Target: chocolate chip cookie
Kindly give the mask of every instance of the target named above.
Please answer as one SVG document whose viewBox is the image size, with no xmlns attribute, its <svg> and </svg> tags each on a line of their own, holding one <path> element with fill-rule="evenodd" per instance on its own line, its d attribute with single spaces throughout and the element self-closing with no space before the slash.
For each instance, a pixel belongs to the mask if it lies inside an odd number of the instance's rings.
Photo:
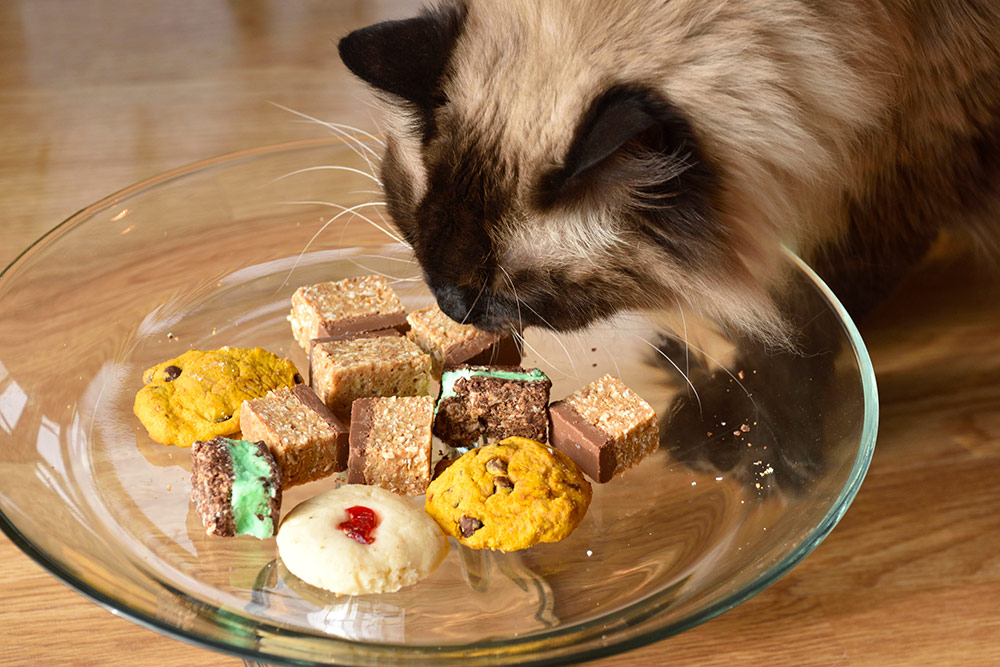
<svg viewBox="0 0 1000 667">
<path fill-rule="evenodd" d="M 446 469 L 428 488 L 425 509 L 447 533 L 470 548 L 512 551 L 527 548 L 537 543 L 559 541 L 570 535 L 584 517 L 592 496 L 592 489 L 579 468 L 566 456 L 535 441 L 518 437 L 511 437 L 497 443 L 471 450 Z"/>
</svg>

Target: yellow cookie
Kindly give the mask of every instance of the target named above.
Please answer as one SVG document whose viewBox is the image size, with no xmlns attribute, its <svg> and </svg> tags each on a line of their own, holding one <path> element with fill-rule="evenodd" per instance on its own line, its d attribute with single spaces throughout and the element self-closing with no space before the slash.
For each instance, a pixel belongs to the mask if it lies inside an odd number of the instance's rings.
<svg viewBox="0 0 1000 667">
<path fill-rule="evenodd" d="M 500 442 L 469 451 L 444 471 L 428 488 L 425 509 L 446 533 L 470 548 L 512 551 L 526 548 L 541 542 L 554 542 L 566 538 L 580 523 L 591 501 L 592 491 L 581 470 L 565 455 L 532 440 L 511 436 Z"/>
<path fill-rule="evenodd" d="M 211 351 L 190 350 L 178 357 L 146 370 L 143 375 L 144 387 L 136 394 L 134 412 L 155 442 L 186 447 L 198 440 L 206 441 L 215 437 L 237 433 L 240 429 L 239 418 L 242 401 L 262 397 L 274 388 L 293 386 L 302 380 L 292 363 L 260 348 L 251 349 L 225 347 Z"/>
</svg>

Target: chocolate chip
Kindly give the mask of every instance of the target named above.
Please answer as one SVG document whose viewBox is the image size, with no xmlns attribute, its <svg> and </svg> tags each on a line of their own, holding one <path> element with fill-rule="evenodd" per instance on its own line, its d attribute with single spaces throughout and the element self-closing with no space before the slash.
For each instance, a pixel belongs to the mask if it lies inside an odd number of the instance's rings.
<svg viewBox="0 0 1000 667">
<path fill-rule="evenodd" d="M 442 458 L 435 464 L 432 475 L 432 479 L 435 479 L 443 473 L 455 460 L 447 458 Z"/>
<path fill-rule="evenodd" d="M 492 474 L 497 475 L 505 475 L 507 472 L 507 462 L 499 458 L 492 458 L 486 462 L 485 469 Z"/>
<path fill-rule="evenodd" d="M 175 365 L 171 365 L 164 368 L 165 381 L 169 382 L 174 380 L 181 375 L 182 369 Z"/>
<path fill-rule="evenodd" d="M 232 418 L 232 414 L 228 416 L 222 416 L 215 419 L 215 423 L 221 423 L 226 421 Z"/>
<path fill-rule="evenodd" d="M 303 379 L 301 375 L 297 373 L 293 375 L 293 382 L 296 384 L 301 384 L 303 383 Z"/>
<path fill-rule="evenodd" d="M 502 476 L 494 478 L 494 494 L 502 490 L 509 492 L 514 489 L 514 483 L 507 477 Z"/>
<path fill-rule="evenodd" d="M 459 526 L 462 536 L 467 538 L 472 536 L 476 531 L 483 527 L 484 524 L 479 520 L 473 517 L 463 515 L 460 519 Z"/>
</svg>

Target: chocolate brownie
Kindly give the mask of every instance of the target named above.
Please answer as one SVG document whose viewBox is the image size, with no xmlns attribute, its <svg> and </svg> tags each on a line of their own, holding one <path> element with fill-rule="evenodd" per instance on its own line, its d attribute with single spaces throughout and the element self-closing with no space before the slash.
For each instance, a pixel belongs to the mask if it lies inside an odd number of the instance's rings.
<svg viewBox="0 0 1000 667">
<path fill-rule="evenodd" d="M 441 392 L 437 405 L 434 424 L 434 434 L 453 447 L 473 447 L 484 441 L 494 441 L 513 436 L 523 437 L 544 443 L 547 438 L 548 414 L 547 408 L 551 382 L 542 371 L 514 366 L 485 366 L 460 365 L 445 368 L 441 382 Z"/>
</svg>

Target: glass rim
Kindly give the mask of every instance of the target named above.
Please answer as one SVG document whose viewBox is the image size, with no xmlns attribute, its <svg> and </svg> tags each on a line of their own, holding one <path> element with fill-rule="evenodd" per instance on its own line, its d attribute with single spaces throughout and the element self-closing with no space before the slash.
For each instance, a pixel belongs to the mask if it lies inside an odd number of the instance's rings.
<svg viewBox="0 0 1000 667">
<path fill-rule="evenodd" d="M 879 416 L 877 385 L 871 359 L 855 324 L 826 283 L 788 247 L 783 248 L 785 256 L 801 271 L 828 302 L 845 331 L 858 366 L 864 405 L 859 447 L 848 480 L 826 514 L 795 549 L 754 580 L 698 612 L 671 623 L 641 629 L 638 634 L 607 642 L 601 638 L 609 624 L 624 623 L 626 628 L 648 624 L 659 606 L 671 596 L 668 588 L 604 617 L 521 638 L 496 640 L 448 647 L 370 643 L 363 643 L 318 633 L 306 633 L 247 618 L 213 605 L 215 613 L 224 612 L 231 627 L 238 619 L 246 628 L 287 639 L 331 646 L 339 643 L 356 656 L 359 645 L 369 649 L 369 660 L 399 659 L 440 661 L 463 659 L 467 664 L 494 663 L 497 649 L 517 648 L 505 656 L 520 664 L 553 664 L 568 660 L 587 661 L 642 647 L 693 628 L 744 602 L 780 579 L 816 548 L 841 520 L 861 487 L 874 452 Z M 245 659 L 292 665 L 316 664 L 226 642 L 198 632 L 182 629 L 130 606 L 128 601 L 111 596 L 83 581 L 24 536 L 0 506 L 0 529 L 20 550 L 57 579 L 96 604 L 139 625 L 181 641 Z M 132 184 L 77 211 L 26 247 L 0 273 L 0 284 L 36 250 L 57 240 L 59 236 L 81 221 L 128 198 L 171 181 L 205 171 L 279 153 L 346 145 L 342 139 L 334 137 L 275 144 L 229 153 L 189 163 Z M 343 658 L 327 650 L 330 660 Z M 172 595 L 188 597 L 179 591 L 172 590 Z M 165 584 L 153 578 L 161 588 Z M 206 603 L 196 600 L 202 609 Z M 589 641 L 591 646 L 578 646 Z"/>
</svg>

